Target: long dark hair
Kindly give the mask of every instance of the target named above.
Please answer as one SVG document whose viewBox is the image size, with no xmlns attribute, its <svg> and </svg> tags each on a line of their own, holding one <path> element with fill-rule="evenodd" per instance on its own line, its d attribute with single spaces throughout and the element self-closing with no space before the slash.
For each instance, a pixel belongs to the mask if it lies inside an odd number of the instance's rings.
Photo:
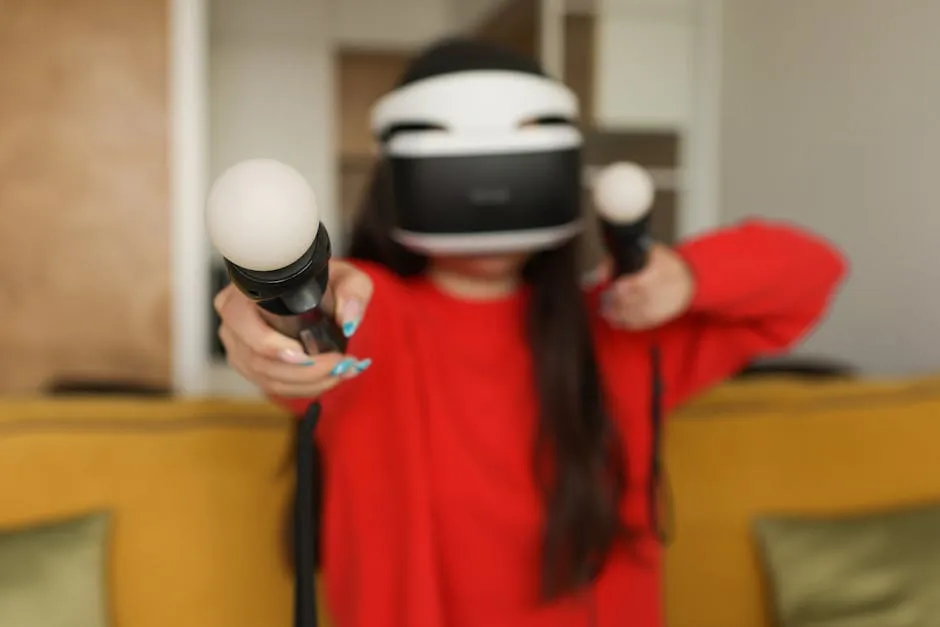
<svg viewBox="0 0 940 627">
<path fill-rule="evenodd" d="M 532 352 L 540 412 L 533 464 L 544 498 L 544 526 L 541 573 L 542 598 L 554 599 L 590 581 L 602 566 L 604 558 L 625 531 L 617 511 L 625 486 L 624 457 L 618 435 L 606 411 L 583 292 L 580 283 L 580 242 L 572 241 L 557 248 L 537 253 L 525 264 L 524 277 L 532 290 L 527 316 L 528 341 Z M 354 225 L 347 257 L 381 264 L 400 276 L 413 276 L 424 271 L 428 259 L 404 248 L 390 237 L 396 215 L 387 173 L 381 161 L 375 168 Z"/>
</svg>

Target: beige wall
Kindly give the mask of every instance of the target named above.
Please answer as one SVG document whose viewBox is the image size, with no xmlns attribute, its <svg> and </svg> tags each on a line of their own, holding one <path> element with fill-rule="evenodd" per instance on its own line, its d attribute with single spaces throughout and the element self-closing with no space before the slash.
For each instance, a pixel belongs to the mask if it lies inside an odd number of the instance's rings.
<svg viewBox="0 0 940 627">
<path fill-rule="evenodd" d="M 332 41 L 328 38 L 330 6 L 324 0 L 301 2 L 274 0 L 259 4 L 253 0 L 215 0 L 211 3 L 209 137 L 210 178 L 214 179 L 222 170 L 243 159 L 263 156 L 282 160 L 296 168 L 309 180 L 317 194 L 324 222 L 331 231 L 337 230 L 335 147 Z"/>
<path fill-rule="evenodd" d="M 349 48 L 362 48 L 376 50 L 409 50 L 423 46 L 443 35 L 452 28 L 453 0 L 332 0 L 333 36 L 338 45 Z M 461 0 L 472 5 L 476 0 Z"/>
<path fill-rule="evenodd" d="M 784 2 L 726 1 L 722 133 L 722 218 L 725 222 L 753 214 L 792 220 L 823 232 L 843 247 L 853 261 L 854 272 L 830 319 L 806 346 L 803 352 L 836 356 L 876 373 L 900 373 L 940 369 L 940 196 L 937 192 L 940 173 L 940 3 L 935 0 L 788 0 Z"/>
<path fill-rule="evenodd" d="M 170 372 L 170 223 L 167 136 L 167 0 L 72 0 L 66 3 L 49 0 L 14 0 L 0 5 L 0 223 L 0 393 L 35 393 L 62 379 L 102 380 L 167 385 Z"/>
<path fill-rule="evenodd" d="M 693 0 L 597 0 L 597 38 L 596 71 L 601 78 L 596 85 L 596 118 L 599 125 L 611 128 L 639 130 L 672 130 L 683 127 L 690 119 L 694 65 L 691 60 L 694 49 L 698 15 Z"/>
</svg>

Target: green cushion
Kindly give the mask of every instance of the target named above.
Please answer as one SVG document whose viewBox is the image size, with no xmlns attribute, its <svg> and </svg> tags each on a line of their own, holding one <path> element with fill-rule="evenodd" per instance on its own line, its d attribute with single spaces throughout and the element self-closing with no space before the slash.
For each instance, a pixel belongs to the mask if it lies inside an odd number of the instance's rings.
<svg viewBox="0 0 940 627">
<path fill-rule="evenodd" d="M 940 503 L 891 511 L 835 518 L 777 517 L 757 520 L 756 529 L 773 597 L 778 625 L 782 627 L 940 627 Z"/>
<path fill-rule="evenodd" d="M 109 517 L 106 513 L 95 513 L 70 520 L 49 522 L 28 528 L 0 530 L 0 626 L 33 627 L 108 627 L 105 575 L 105 564 Z"/>
</svg>

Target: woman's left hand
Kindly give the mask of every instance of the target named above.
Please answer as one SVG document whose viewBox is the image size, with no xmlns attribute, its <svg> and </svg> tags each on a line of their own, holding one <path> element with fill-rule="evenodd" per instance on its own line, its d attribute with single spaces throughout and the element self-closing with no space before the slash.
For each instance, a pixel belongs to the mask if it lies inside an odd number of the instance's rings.
<svg viewBox="0 0 940 627">
<path fill-rule="evenodd" d="M 614 327 L 633 330 L 649 329 L 660 326 L 680 316 L 688 309 L 695 293 L 695 281 L 689 266 L 679 254 L 667 246 L 655 244 L 650 249 L 647 266 L 635 275 L 619 277 L 608 287 L 602 297 L 601 315 Z"/>
</svg>

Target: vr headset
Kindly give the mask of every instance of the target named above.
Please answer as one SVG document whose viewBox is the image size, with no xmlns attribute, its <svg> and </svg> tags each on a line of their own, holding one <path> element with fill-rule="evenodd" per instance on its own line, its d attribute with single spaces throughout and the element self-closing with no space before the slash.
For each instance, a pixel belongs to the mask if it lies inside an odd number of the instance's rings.
<svg viewBox="0 0 940 627">
<path fill-rule="evenodd" d="M 392 236 L 405 247 L 421 253 L 462 255 L 525 252 L 555 247 L 577 235 L 581 229 L 581 134 L 577 126 L 579 108 L 576 96 L 566 86 L 538 72 L 516 68 L 443 70 L 404 83 L 377 102 L 372 111 L 371 129 L 378 142 L 390 177 L 397 223 Z"/>
</svg>

